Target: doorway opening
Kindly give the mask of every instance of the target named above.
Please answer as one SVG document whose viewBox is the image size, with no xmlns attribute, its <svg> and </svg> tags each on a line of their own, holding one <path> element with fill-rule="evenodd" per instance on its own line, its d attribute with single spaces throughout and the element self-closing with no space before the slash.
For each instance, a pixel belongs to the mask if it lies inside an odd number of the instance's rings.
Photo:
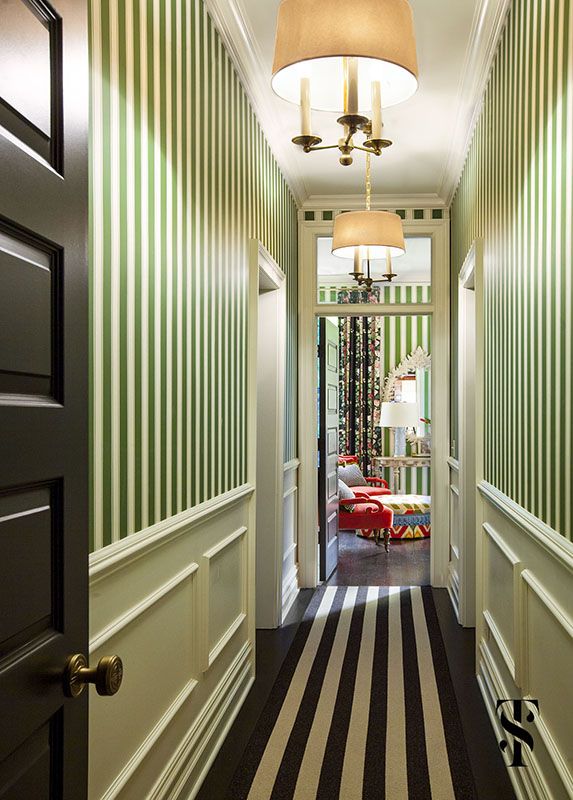
<svg viewBox="0 0 573 800">
<path fill-rule="evenodd" d="M 266 251 L 257 242 L 252 251 L 253 315 L 256 320 L 256 348 L 252 349 L 257 373 L 252 387 L 256 392 L 255 408 L 251 418 L 256 434 L 255 472 L 254 479 L 256 490 L 255 528 L 256 532 L 256 628 L 275 628 L 281 624 L 283 584 L 283 536 L 284 424 L 286 309 L 286 277 Z"/>
<path fill-rule="evenodd" d="M 432 419 L 431 398 L 431 316 L 423 314 L 386 315 L 374 314 L 370 316 L 331 316 L 319 318 L 317 328 L 319 571 L 320 580 L 336 585 L 430 585 L 431 526 L 432 512 L 431 426 Z"/>
</svg>

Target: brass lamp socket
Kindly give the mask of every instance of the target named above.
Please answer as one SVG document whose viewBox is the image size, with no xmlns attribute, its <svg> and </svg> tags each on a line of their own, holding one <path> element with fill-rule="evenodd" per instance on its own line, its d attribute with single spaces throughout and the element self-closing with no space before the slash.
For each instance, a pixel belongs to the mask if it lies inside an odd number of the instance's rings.
<svg viewBox="0 0 573 800">
<path fill-rule="evenodd" d="M 355 132 L 360 129 L 361 129 L 370 122 L 368 118 L 364 116 L 357 114 L 347 114 L 338 118 L 337 122 L 342 125 L 348 127 L 350 131 Z"/>
<path fill-rule="evenodd" d="M 397 277 L 397 274 L 393 273 L 385 273 L 383 276 L 383 280 L 390 282 L 394 279 L 393 278 Z"/>
<path fill-rule="evenodd" d="M 373 151 L 374 153 L 379 154 L 382 150 L 391 146 L 393 141 L 385 139 L 368 139 L 363 142 L 365 147 Z"/>
<path fill-rule="evenodd" d="M 355 280 L 359 283 L 361 283 L 364 278 L 364 274 L 361 272 L 352 272 L 348 274 Z"/>
<path fill-rule="evenodd" d="M 309 152 L 312 147 L 319 145 L 323 140 L 319 137 L 311 134 L 309 135 L 300 135 L 293 138 L 292 141 L 295 145 L 302 146 L 305 152 Z"/>
</svg>

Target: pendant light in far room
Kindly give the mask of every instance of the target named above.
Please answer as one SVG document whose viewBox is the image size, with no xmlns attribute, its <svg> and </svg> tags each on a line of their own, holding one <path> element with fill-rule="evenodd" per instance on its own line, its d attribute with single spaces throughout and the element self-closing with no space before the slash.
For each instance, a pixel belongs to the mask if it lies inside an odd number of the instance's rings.
<svg viewBox="0 0 573 800">
<path fill-rule="evenodd" d="M 366 210 L 339 213 L 335 218 L 333 235 L 332 252 L 336 256 L 354 259 L 354 270 L 351 274 L 358 284 L 370 290 L 375 282 L 391 282 L 397 275 L 392 272 L 392 258 L 404 255 L 406 249 L 401 216 L 393 212 L 371 209 L 371 174 L 370 155 L 366 156 Z M 371 276 L 371 260 L 386 259 L 386 271 L 379 279 Z M 366 260 L 366 273 L 362 268 Z"/>
</svg>

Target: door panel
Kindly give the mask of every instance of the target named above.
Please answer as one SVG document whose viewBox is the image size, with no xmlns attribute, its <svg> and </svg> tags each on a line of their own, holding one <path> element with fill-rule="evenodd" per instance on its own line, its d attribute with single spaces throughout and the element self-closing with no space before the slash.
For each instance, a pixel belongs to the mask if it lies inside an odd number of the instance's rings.
<svg viewBox="0 0 573 800">
<path fill-rule="evenodd" d="M 46 161 L 58 172 L 62 172 L 63 160 L 63 104 L 64 64 L 62 58 L 62 2 L 57 3 L 57 8 L 44 0 L 29 2 L 25 0 L 2 0 L 1 9 L 0 84 L 0 124 L 14 140 L 24 145 Z M 71 20 L 66 13 L 66 28 Z M 79 2 L 79 11 L 84 7 L 84 2 Z"/>
<path fill-rule="evenodd" d="M 339 334 L 337 325 L 327 319 L 319 319 L 319 364 L 320 406 L 319 410 L 320 426 L 319 455 L 319 510 L 320 580 L 327 580 L 336 568 L 338 561 L 338 481 L 337 477 L 338 459 L 338 413 L 339 391 L 338 364 Z"/>
<path fill-rule="evenodd" d="M 81 800 L 86 797 L 87 731 L 87 691 L 75 700 L 64 698 L 62 678 L 67 657 L 87 650 L 87 592 L 88 520 L 87 505 L 88 427 L 87 161 L 88 75 L 87 50 L 87 10 L 84 0 L 54 0 L 53 6 L 43 0 L 1 0 L 0 7 L 0 386 L 0 700 L 3 724 L 0 730 L 0 800 L 27 798 L 58 800 Z"/>
</svg>

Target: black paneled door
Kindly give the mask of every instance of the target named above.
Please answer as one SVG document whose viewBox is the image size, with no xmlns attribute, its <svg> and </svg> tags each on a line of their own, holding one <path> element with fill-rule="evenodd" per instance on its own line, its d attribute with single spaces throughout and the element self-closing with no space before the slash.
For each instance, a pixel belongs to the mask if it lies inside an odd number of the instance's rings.
<svg viewBox="0 0 573 800">
<path fill-rule="evenodd" d="M 86 797 L 87 731 L 87 691 L 75 700 L 64 697 L 63 674 L 68 656 L 87 652 L 87 566 L 88 544 L 87 480 L 88 458 L 88 279 L 87 275 L 88 107 L 87 14 L 85 0 L 0 0 L 0 629 L 0 800 L 82 800 Z"/>
</svg>

